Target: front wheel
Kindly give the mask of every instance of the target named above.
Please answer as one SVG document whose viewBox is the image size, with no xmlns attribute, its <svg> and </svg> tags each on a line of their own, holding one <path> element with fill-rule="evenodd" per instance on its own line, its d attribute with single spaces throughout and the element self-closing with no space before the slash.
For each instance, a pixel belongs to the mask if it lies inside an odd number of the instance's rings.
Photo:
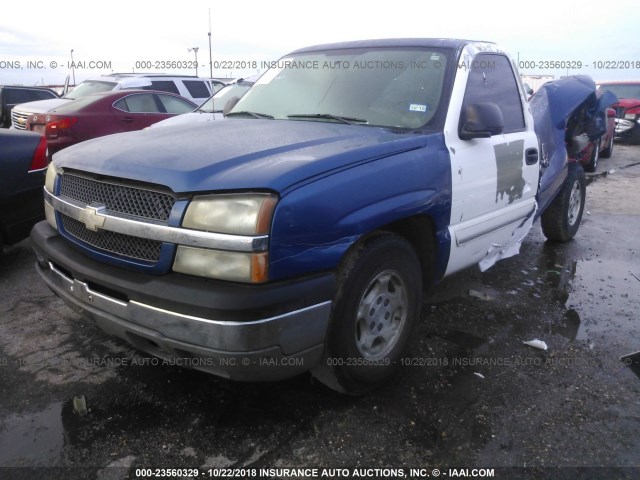
<svg viewBox="0 0 640 480">
<path fill-rule="evenodd" d="M 340 392 L 357 395 L 373 389 L 384 383 L 392 376 L 399 365 L 401 354 L 407 345 L 420 313 L 422 282 L 420 262 L 412 246 L 402 238 L 392 233 L 380 233 L 358 244 L 347 254 L 338 273 L 338 287 L 325 349 L 325 354 L 321 363 L 312 373 L 316 378 L 329 387 Z"/>
<path fill-rule="evenodd" d="M 543 232 L 547 239 L 554 241 L 564 242 L 573 238 L 577 232 L 582 218 L 586 196 L 586 181 L 583 169 L 578 163 L 570 163 L 567 176 L 561 190 L 540 218 Z"/>
</svg>

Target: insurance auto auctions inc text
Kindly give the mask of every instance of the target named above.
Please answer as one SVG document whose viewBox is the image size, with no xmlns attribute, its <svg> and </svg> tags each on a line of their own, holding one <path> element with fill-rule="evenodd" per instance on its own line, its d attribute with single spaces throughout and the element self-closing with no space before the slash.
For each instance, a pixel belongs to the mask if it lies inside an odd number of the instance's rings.
<svg viewBox="0 0 640 480">
<path fill-rule="evenodd" d="M 458 478 L 471 477 L 491 478 L 495 476 L 494 469 L 448 469 L 444 470 L 423 468 L 356 468 L 350 469 L 344 468 L 262 468 L 260 469 L 244 469 L 244 478 L 258 477 L 285 478 L 360 478 L 375 479 L 398 478 L 436 478 L 441 477 Z M 234 472 L 228 471 L 233 469 L 221 469 L 212 472 L 216 478 L 215 472 L 221 475 L 217 478 L 226 478 Z"/>
</svg>

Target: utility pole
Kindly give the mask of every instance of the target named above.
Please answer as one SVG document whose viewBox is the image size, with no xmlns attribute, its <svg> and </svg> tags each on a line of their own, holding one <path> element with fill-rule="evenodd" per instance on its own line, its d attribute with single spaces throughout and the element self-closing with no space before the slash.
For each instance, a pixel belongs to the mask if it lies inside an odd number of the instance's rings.
<svg viewBox="0 0 640 480">
<path fill-rule="evenodd" d="M 212 55 L 211 34 L 211 10 L 209 7 L 209 30 L 208 34 L 209 48 L 210 69 L 210 78 L 213 78 L 212 59 Z"/>
</svg>

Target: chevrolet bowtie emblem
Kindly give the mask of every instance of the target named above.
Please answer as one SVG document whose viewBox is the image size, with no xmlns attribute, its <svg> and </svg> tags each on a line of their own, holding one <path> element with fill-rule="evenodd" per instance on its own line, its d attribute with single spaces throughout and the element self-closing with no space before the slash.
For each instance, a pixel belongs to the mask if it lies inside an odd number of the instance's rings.
<svg viewBox="0 0 640 480">
<path fill-rule="evenodd" d="M 84 210 L 81 219 L 87 229 L 95 232 L 105 224 L 106 217 L 100 213 L 104 211 L 105 207 L 96 207 L 87 206 Z"/>
</svg>

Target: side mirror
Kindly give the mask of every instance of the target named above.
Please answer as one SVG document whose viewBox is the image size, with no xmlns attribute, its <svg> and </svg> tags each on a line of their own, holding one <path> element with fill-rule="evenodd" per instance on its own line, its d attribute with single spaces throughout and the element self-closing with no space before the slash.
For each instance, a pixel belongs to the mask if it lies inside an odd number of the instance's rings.
<svg viewBox="0 0 640 480">
<path fill-rule="evenodd" d="M 504 129 L 504 121 L 502 113 L 499 107 L 493 103 L 478 103 L 466 106 L 463 110 L 460 121 L 459 136 L 461 140 L 468 140 L 476 138 L 489 138 L 493 135 L 501 134 Z"/>
</svg>

